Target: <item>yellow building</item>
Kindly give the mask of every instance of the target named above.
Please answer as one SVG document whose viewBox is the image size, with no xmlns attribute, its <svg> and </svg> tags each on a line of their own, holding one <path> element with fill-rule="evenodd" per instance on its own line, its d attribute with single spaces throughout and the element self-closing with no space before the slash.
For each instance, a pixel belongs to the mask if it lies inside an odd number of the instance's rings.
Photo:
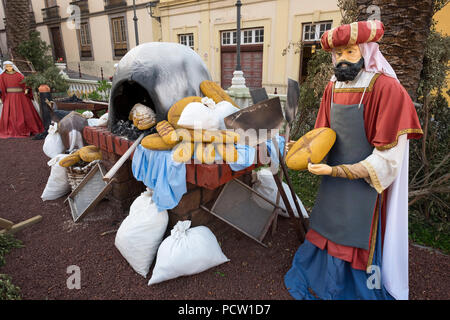
<svg viewBox="0 0 450 320">
<path fill-rule="evenodd" d="M 437 23 L 436 24 L 436 30 L 442 34 L 448 36 L 450 36 L 450 3 L 448 3 L 448 4 L 435 14 L 434 19 Z M 450 105 L 450 96 L 446 93 L 450 88 L 450 71 L 447 76 L 447 85 L 443 88 L 443 93 Z"/>
<path fill-rule="evenodd" d="M 288 77 L 301 80 L 306 73 L 306 65 L 314 45 L 319 46 L 320 35 L 326 30 L 339 25 L 341 17 L 336 0 L 309 1 L 305 0 L 242 0 L 241 15 L 241 63 L 247 87 L 265 87 L 269 93 L 284 93 Z M 133 0 L 32 0 L 32 9 L 35 15 L 36 29 L 40 32 L 42 39 L 52 45 L 55 60 L 61 58 L 66 61 L 69 69 L 98 77 L 103 73 L 106 78 L 114 74 L 114 66 L 126 52 L 136 46 Z M 163 0 L 157 1 L 135 0 L 139 43 L 155 41 L 178 42 L 189 46 L 203 58 L 214 80 L 225 88 L 229 87 L 236 62 L 236 0 Z M 0 48 L 5 47 L 3 22 L 0 18 Z M 305 48 L 301 51 L 294 45 L 300 41 L 304 40 Z M 80 11 L 73 11 L 73 6 L 77 6 Z M 79 17 L 73 14 L 80 12 Z"/>
</svg>

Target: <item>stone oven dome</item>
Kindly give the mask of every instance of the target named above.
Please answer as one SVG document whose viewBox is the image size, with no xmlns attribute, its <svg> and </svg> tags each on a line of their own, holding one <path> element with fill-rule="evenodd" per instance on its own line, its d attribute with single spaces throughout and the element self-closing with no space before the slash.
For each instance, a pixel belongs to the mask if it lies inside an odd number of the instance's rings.
<svg viewBox="0 0 450 320">
<path fill-rule="evenodd" d="M 205 64 L 199 55 L 187 46 L 175 43 L 157 42 L 150 42 L 138 46 L 129 51 L 119 62 L 113 78 L 110 101 L 108 128 L 111 129 L 112 125 L 119 120 L 127 120 L 131 108 L 137 103 L 141 103 L 150 107 L 156 112 L 158 122 L 166 118 L 169 108 L 176 102 L 187 96 L 202 96 L 200 89 L 200 83 L 205 80 L 211 80 L 210 74 Z"/>
</svg>

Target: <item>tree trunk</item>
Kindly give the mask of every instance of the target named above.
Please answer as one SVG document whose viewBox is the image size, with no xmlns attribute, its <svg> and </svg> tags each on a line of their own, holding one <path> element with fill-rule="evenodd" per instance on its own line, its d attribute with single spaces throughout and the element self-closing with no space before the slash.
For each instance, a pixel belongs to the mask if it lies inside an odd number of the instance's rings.
<svg viewBox="0 0 450 320">
<path fill-rule="evenodd" d="M 376 6 L 380 7 L 379 16 L 385 27 L 385 33 L 383 38 L 380 42 L 380 50 L 394 69 L 400 81 L 414 101 L 417 97 L 416 93 L 418 86 L 423 63 L 424 53 L 424 48 L 429 34 L 433 13 L 433 0 L 410 1 L 408 0 L 357 0 L 359 15 L 358 20 L 361 21 L 376 17 L 376 11 L 373 11 L 371 6 Z"/>
<path fill-rule="evenodd" d="M 12 56 L 14 60 L 25 60 L 18 54 L 17 49 L 18 45 L 23 41 L 29 40 L 29 34 L 31 30 L 35 28 L 34 23 L 34 15 L 30 8 L 30 0 L 5 0 L 6 31 L 8 52 Z M 21 68 L 20 61 L 17 65 L 20 70 Z M 28 68 L 28 66 L 22 66 L 23 67 Z"/>
</svg>

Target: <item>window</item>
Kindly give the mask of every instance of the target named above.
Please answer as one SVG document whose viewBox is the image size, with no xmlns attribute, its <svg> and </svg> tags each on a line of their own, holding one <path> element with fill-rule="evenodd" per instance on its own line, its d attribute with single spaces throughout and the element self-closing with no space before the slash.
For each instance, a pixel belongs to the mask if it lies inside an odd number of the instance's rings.
<svg viewBox="0 0 450 320">
<path fill-rule="evenodd" d="M 310 24 L 304 24 L 303 27 L 303 40 L 306 41 L 320 41 L 320 39 L 324 32 L 331 29 L 332 23 L 330 22 L 322 22 L 324 23 Z"/>
<path fill-rule="evenodd" d="M 79 31 L 79 36 L 80 54 L 81 58 L 92 58 L 91 38 L 88 23 L 81 23 Z"/>
<path fill-rule="evenodd" d="M 263 43 L 264 41 L 264 30 L 263 28 L 260 28 L 256 29 L 247 29 L 241 30 L 241 43 L 244 44 L 256 44 Z M 222 34 L 222 42 L 221 40 L 222 45 L 236 45 L 237 41 L 237 32 L 235 31 L 223 31 Z"/>
<path fill-rule="evenodd" d="M 179 43 L 190 47 L 190 48 L 194 50 L 194 36 L 191 32 L 190 34 L 180 34 L 179 37 Z"/>
<path fill-rule="evenodd" d="M 45 2 L 46 8 L 48 8 L 53 7 L 57 5 L 56 0 L 46 0 Z"/>
<path fill-rule="evenodd" d="M 245 44 L 252 43 L 253 39 L 253 30 L 244 30 L 243 33 L 243 43 Z"/>
<path fill-rule="evenodd" d="M 124 17 L 118 17 L 120 18 L 115 18 L 111 19 L 112 29 L 113 36 L 114 54 L 116 57 L 120 57 L 125 55 L 127 51 L 127 38 L 125 24 Z"/>
</svg>

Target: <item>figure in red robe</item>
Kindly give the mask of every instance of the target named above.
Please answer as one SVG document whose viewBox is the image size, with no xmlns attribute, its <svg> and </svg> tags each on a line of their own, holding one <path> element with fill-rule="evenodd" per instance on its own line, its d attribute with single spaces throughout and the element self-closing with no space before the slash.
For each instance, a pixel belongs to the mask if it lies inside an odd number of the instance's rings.
<svg viewBox="0 0 450 320">
<path fill-rule="evenodd" d="M 28 137 L 44 131 L 44 128 L 41 119 L 32 102 L 33 96 L 30 88 L 28 88 L 22 83 L 24 76 L 12 62 L 7 61 L 3 63 L 4 71 L 0 76 L 0 82 L 1 98 L 3 103 L 3 107 L 0 119 L 0 138 L 19 137 Z"/>
<path fill-rule="evenodd" d="M 326 164 L 309 164 L 308 169 L 311 173 L 323 176 L 310 221 L 310 227 L 305 240 L 295 255 L 292 267 L 285 276 L 285 285 L 295 299 L 408 299 L 408 139 L 421 137 L 422 131 L 416 111 L 410 97 L 398 80 L 394 71 L 379 50 L 377 42 L 384 35 L 384 25 L 379 21 L 360 21 L 338 27 L 324 33 L 321 40 L 322 48 L 332 52 L 335 73 L 324 91 L 315 127 L 331 127 L 336 133 L 336 141 L 328 156 Z"/>
</svg>

